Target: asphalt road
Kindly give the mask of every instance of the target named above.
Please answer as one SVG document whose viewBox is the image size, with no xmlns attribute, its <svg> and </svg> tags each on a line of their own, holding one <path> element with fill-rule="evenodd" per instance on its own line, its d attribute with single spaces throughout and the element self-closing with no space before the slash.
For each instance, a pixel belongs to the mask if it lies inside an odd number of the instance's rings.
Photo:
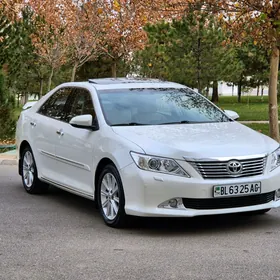
<svg viewBox="0 0 280 280">
<path fill-rule="evenodd" d="M 0 280 L 18 280 L 71 279 L 75 280 L 90 279 L 118 279 L 122 280 L 143 279 L 147 280 L 160 279 L 192 280 L 201 279 L 231 279 L 254 279 L 275 280 L 280 279 L 280 210 L 273 210 L 266 215 L 258 216 L 233 215 L 227 216 L 217 216 L 188 219 L 136 219 L 128 228 L 120 230 L 106 227 L 95 208 L 93 202 L 75 196 L 54 188 L 46 195 L 29 195 L 23 189 L 20 178 L 17 174 L 15 166 L 0 165 Z"/>
</svg>

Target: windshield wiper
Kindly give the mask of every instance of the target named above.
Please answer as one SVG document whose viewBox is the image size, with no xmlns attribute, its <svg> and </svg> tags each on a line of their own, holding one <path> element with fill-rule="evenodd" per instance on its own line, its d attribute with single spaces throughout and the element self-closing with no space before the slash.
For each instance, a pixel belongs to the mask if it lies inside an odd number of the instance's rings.
<svg viewBox="0 0 280 280">
<path fill-rule="evenodd" d="M 114 124 L 110 126 L 137 126 L 146 125 L 150 125 L 148 124 L 133 122 L 129 122 L 131 123 L 126 123 Z"/>
<path fill-rule="evenodd" d="M 190 121 L 184 120 L 182 121 L 172 122 L 160 123 L 160 125 L 177 124 L 182 124 L 195 123 Z"/>
</svg>

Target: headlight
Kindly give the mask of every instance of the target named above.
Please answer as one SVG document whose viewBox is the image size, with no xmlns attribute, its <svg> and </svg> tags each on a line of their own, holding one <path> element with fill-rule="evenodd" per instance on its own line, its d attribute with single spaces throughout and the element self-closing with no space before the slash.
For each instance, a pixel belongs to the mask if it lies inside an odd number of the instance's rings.
<svg viewBox="0 0 280 280">
<path fill-rule="evenodd" d="M 280 147 L 270 155 L 270 171 L 274 170 L 275 169 L 280 166 Z"/>
<path fill-rule="evenodd" d="M 181 176 L 190 177 L 190 176 L 175 160 L 166 158 L 163 158 L 152 156 L 131 152 L 131 155 L 135 163 L 139 168 L 144 170 L 162 173 Z"/>
</svg>

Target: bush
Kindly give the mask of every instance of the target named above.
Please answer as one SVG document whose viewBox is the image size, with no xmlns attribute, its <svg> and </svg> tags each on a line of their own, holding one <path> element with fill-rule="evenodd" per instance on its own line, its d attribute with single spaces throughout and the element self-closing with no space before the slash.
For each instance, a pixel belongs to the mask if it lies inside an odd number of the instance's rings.
<svg viewBox="0 0 280 280">
<path fill-rule="evenodd" d="M 16 125 L 16 121 L 14 120 L 13 113 L 14 100 L 11 99 L 13 98 L 9 95 L 5 85 L 5 77 L 1 70 L 0 71 L 0 141 L 14 139 L 15 135 Z"/>
<path fill-rule="evenodd" d="M 13 119 L 12 114 L 12 110 L 9 108 L 7 108 L 0 106 L 0 140 L 5 140 L 14 139 L 15 135 L 16 125 L 16 121 Z"/>
</svg>

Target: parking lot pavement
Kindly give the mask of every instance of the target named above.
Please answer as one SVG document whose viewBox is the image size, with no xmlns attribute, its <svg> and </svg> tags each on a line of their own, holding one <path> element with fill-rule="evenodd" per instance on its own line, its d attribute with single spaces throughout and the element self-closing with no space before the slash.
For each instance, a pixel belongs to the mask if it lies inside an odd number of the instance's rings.
<svg viewBox="0 0 280 280">
<path fill-rule="evenodd" d="M 46 195 L 29 195 L 23 190 L 20 178 L 17 174 L 16 166 L 10 165 L 0 165 L 0 280 L 88 279 L 92 280 L 119 279 L 125 280 L 142 279 L 148 280 L 152 279 L 180 279 L 184 280 L 211 279 L 244 279 L 248 280 L 253 279 L 275 280 L 280 279 L 279 253 L 280 249 L 280 210 L 274 210 L 263 216 L 238 215 L 205 217 L 192 219 L 135 219 L 128 228 L 119 230 L 106 227 L 94 206 L 93 202 L 67 193 L 54 188 Z"/>
</svg>

